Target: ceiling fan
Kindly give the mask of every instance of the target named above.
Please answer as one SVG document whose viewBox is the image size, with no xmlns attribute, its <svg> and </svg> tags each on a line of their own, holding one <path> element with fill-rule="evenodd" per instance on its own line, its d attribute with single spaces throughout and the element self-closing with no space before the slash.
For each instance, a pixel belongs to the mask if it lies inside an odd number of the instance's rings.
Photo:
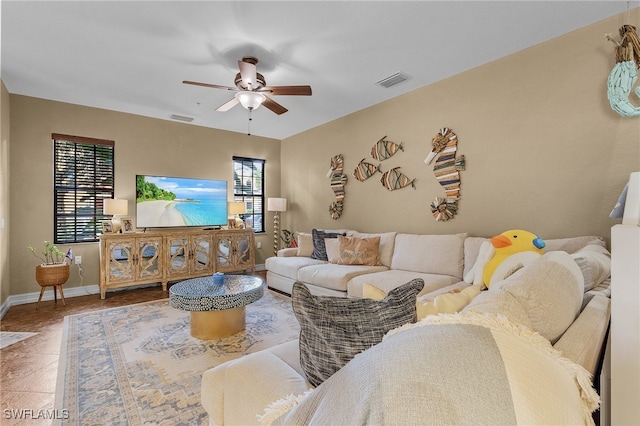
<svg viewBox="0 0 640 426">
<path fill-rule="evenodd" d="M 236 87 L 225 86 L 213 84 L 188 81 L 182 81 L 187 84 L 233 91 L 237 92 L 233 98 L 217 108 L 215 110 L 223 112 L 227 111 L 239 103 L 246 109 L 251 111 L 263 105 L 273 112 L 279 115 L 288 111 L 285 107 L 276 102 L 268 96 L 288 95 L 293 96 L 310 96 L 312 93 L 311 87 L 307 85 L 291 86 L 267 86 L 263 75 L 257 72 L 257 68 L 258 58 L 247 56 L 242 58 L 238 63 L 240 72 L 236 74 L 234 82 Z"/>
</svg>

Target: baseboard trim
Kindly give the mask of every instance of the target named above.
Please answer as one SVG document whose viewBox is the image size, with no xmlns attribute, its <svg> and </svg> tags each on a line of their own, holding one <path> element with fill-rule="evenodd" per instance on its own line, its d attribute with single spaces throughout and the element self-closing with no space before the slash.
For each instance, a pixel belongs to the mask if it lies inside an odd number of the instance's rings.
<svg viewBox="0 0 640 426">
<path fill-rule="evenodd" d="M 0 319 L 4 317 L 4 316 L 11 306 L 38 302 L 39 292 L 34 292 L 32 293 L 28 293 L 9 296 L 0 307 Z M 82 296 L 98 294 L 100 293 L 99 284 L 85 286 L 64 288 L 63 288 L 65 299 Z M 52 289 L 47 289 L 41 301 L 49 301 L 54 300 L 54 295 Z M 261 271 L 265 270 L 264 264 L 258 264 L 256 267 L 256 271 Z M 125 287 L 121 288 L 115 289 L 109 291 L 122 290 L 133 287 Z M 150 286 L 159 285 L 157 284 L 146 285 L 136 286 L 137 287 Z"/>
<path fill-rule="evenodd" d="M 35 292 L 31 293 L 27 293 L 9 296 L 0 308 L 0 318 L 3 318 L 10 307 L 23 304 L 33 303 L 37 302 L 40 294 L 40 292 Z M 86 286 L 63 288 L 65 299 L 74 297 L 98 294 L 100 293 L 98 284 Z M 54 300 L 54 294 L 52 289 L 47 288 L 43 296 L 42 301 L 49 301 Z"/>
</svg>

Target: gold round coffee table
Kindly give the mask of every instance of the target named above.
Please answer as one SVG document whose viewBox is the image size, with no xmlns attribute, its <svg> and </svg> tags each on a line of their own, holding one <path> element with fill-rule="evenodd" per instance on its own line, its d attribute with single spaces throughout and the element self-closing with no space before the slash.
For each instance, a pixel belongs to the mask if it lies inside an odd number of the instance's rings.
<svg viewBox="0 0 640 426">
<path fill-rule="evenodd" d="M 264 293 L 264 285 L 261 277 L 244 275 L 225 275 L 222 283 L 215 283 L 211 276 L 196 278 L 183 281 L 171 286 L 169 290 L 170 307 L 190 311 L 190 332 L 193 337 L 204 340 L 217 339 L 233 335 L 245 329 L 245 306 L 260 299 Z"/>
</svg>

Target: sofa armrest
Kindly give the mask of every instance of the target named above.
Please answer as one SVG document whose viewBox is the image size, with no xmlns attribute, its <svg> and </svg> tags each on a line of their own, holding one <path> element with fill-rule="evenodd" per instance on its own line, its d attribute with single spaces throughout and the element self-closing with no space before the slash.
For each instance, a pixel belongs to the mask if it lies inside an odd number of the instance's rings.
<svg viewBox="0 0 640 426">
<path fill-rule="evenodd" d="M 563 356 L 581 365 L 593 375 L 595 375 L 603 348 L 604 342 L 609 326 L 611 311 L 611 300 L 605 296 L 596 295 L 589 302 L 576 319 L 555 344 L 554 348 L 562 352 Z"/>
<path fill-rule="evenodd" d="M 279 257 L 292 257 L 297 256 L 298 249 L 296 248 L 286 248 L 278 250 L 277 255 Z"/>
<path fill-rule="evenodd" d="M 297 395 L 305 392 L 312 387 L 301 373 L 299 364 L 298 339 L 280 345 L 244 356 L 217 366 L 203 373 L 201 389 L 201 402 L 209 416 L 210 424 L 245 425 L 258 424 L 257 416 L 262 414 L 267 405 L 290 394 Z"/>
</svg>

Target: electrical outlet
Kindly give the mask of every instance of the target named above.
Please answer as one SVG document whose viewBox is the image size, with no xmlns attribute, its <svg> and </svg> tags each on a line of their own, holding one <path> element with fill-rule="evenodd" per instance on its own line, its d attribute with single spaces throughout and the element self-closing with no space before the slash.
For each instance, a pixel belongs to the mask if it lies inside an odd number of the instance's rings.
<svg viewBox="0 0 640 426">
<path fill-rule="evenodd" d="M 82 257 L 80 256 L 75 256 L 74 258 L 75 264 L 80 265 L 82 264 Z"/>
<path fill-rule="evenodd" d="M 262 247 L 262 243 L 263 242 L 260 241 L 256 242 L 256 247 L 257 249 L 261 249 Z"/>
</svg>

